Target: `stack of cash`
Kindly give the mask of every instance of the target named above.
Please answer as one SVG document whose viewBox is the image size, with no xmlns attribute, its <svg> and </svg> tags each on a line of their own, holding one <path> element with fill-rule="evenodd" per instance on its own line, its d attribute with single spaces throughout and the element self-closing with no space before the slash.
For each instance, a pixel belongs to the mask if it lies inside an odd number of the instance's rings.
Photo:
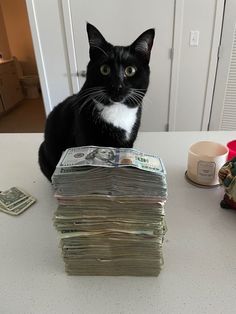
<svg viewBox="0 0 236 314">
<path fill-rule="evenodd" d="M 54 218 L 54 224 L 60 235 L 62 252 L 67 273 L 73 275 L 125 275 L 148 276 L 158 275 L 163 264 L 162 245 L 166 228 L 164 217 L 164 207 L 167 195 L 166 171 L 160 158 L 152 155 L 145 154 L 134 149 L 122 148 L 110 148 L 89 146 L 70 148 L 64 152 L 52 177 L 52 181 L 55 191 L 55 196 L 59 202 Z"/>
</svg>

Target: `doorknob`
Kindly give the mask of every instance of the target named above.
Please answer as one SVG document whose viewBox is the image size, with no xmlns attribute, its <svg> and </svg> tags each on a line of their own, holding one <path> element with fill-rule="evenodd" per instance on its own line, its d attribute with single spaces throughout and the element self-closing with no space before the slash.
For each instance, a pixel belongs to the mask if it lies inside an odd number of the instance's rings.
<svg viewBox="0 0 236 314">
<path fill-rule="evenodd" d="M 81 70 L 81 71 L 75 73 L 74 76 L 81 77 L 85 78 L 86 76 L 86 71 L 85 70 Z"/>
<path fill-rule="evenodd" d="M 80 76 L 84 78 L 86 77 L 86 70 L 82 70 L 78 72 L 78 76 Z"/>
<path fill-rule="evenodd" d="M 81 70 L 81 71 L 73 73 L 71 73 L 71 76 L 76 77 L 81 77 L 85 78 L 86 76 L 86 71 L 85 70 Z"/>
</svg>

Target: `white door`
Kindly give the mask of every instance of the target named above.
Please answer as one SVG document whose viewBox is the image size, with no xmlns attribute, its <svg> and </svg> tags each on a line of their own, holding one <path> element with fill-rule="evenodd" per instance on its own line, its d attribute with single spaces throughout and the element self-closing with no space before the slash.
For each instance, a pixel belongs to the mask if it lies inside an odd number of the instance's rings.
<svg viewBox="0 0 236 314">
<path fill-rule="evenodd" d="M 215 90 L 213 99 L 212 110 L 209 129 L 212 130 L 236 130 L 236 0 L 227 0 L 226 2 L 224 19 L 221 43 L 219 53 L 219 59 L 215 86 Z"/>
<path fill-rule="evenodd" d="M 70 62 L 79 73 L 85 70 L 89 59 L 89 48 L 86 30 L 86 23 L 87 21 L 97 27 L 107 41 L 115 45 L 130 45 L 141 33 L 149 28 L 155 28 L 156 34 L 150 63 L 151 73 L 149 89 L 144 103 L 141 130 L 163 131 L 167 129 L 169 108 L 170 77 L 171 73 L 171 52 L 173 37 L 174 9 L 175 0 L 151 0 L 147 1 L 139 0 L 102 0 L 96 1 L 86 0 L 68 0 L 63 2 L 63 10 L 66 23 L 71 25 L 66 29 L 67 42 L 69 43 L 68 51 Z M 76 93 L 84 80 L 80 75 L 79 80 L 79 84 L 76 84 L 76 79 L 74 79 L 73 92 Z M 68 41 L 68 36 L 72 39 Z"/>
</svg>

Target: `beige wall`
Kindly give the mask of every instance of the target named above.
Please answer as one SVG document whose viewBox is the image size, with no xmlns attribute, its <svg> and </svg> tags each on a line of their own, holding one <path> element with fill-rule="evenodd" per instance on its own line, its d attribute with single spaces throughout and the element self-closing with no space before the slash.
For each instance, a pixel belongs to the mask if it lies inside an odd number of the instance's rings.
<svg viewBox="0 0 236 314">
<path fill-rule="evenodd" d="M 34 74 L 37 73 L 37 69 L 32 40 L 28 18 L 26 5 L 24 0 L 0 0 L 0 4 L 2 8 L 2 11 L 5 23 L 6 30 L 11 53 L 12 56 L 16 56 L 21 63 L 23 69 L 24 75 Z"/>
<path fill-rule="evenodd" d="M 6 59 L 10 59 L 11 57 L 10 49 L 8 40 L 6 30 L 4 21 L 2 12 L 1 5 L 0 6 L 0 54 L 2 54 L 3 58 Z"/>
</svg>

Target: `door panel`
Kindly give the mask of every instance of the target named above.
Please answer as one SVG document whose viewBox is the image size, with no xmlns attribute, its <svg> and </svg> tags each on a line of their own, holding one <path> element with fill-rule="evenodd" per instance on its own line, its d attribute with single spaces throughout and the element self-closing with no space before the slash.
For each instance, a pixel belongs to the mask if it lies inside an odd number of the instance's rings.
<svg viewBox="0 0 236 314">
<path fill-rule="evenodd" d="M 127 1 L 123 0 L 118 1 L 114 0 L 87 1 L 83 0 L 70 0 L 70 9 L 76 59 L 77 62 L 78 72 L 85 70 L 89 59 L 89 48 L 86 30 L 86 22 L 88 21 L 99 29 L 107 41 L 115 45 L 130 45 L 144 30 L 155 27 L 156 33 L 150 64 L 151 71 L 150 84 L 148 92 L 144 102 L 141 130 L 146 131 L 162 131 L 166 130 L 168 121 L 169 101 L 170 79 L 171 68 L 170 49 L 172 46 L 174 11 L 175 1 L 170 0 L 166 1 L 160 0 L 149 0 L 148 3 L 144 1 L 131 0 Z M 80 84 L 83 84 L 83 78 L 80 78 Z"/>
<path fill-rule="evenodd" d="M 215 89 L 213 99 L 212 110 L 209 129 L 212 130 L 236 130 L 236 4 L 235 0 L 228 0 L 226 2 L 221 44 L 219 52 L 219 59 L 217 72 L 215 85 Z"/>
</svg>

